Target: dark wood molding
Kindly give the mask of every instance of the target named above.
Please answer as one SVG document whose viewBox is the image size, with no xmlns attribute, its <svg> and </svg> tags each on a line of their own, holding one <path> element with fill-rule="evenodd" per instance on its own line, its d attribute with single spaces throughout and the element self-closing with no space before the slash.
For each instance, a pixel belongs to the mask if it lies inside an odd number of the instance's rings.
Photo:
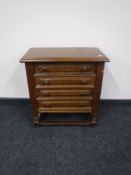
<svg viewBox="0 0 131 175">
<path fill-rule="evenodd" d="M 72 47 L 68 48 L 64 47 L 66 48 L 33 48 L 29 49 L 27 53 L 22 57 L 20 61 L 21 63 L 28 62 L 65 62 L 63 63 L 68 62 L 87 62 L 109 62 L 109 60 L 99 49 L 94 47 L 95 48 L 89 47 L 91 48 L 82 47 L 74 48 Z"/>
</svg>

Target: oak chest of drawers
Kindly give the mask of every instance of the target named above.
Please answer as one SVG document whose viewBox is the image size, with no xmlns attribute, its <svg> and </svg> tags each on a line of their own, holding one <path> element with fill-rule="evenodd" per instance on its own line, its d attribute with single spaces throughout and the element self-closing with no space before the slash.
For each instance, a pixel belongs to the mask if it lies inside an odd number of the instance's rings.
<svg viewBox="0 0 131 175">
<path fill-rule="evenodd" d="M 31 48 L 23 57 L 19 62 L 25 63 L 27 75 L 28 84 L 33 115 L 33 123 L 38 126 L 43 125 L 85 125 L 96 126 L 96 112 L 97 114 L 99 104 L 102 82 L 105 61 L 106 63 L 110 60 L 97 48 Z M 90 120 L 70 121 L 58 121 L 46 120 L 42 122 L 40 120 L 41 113 L 87 113 L 91 116 Z"/>
</svg>

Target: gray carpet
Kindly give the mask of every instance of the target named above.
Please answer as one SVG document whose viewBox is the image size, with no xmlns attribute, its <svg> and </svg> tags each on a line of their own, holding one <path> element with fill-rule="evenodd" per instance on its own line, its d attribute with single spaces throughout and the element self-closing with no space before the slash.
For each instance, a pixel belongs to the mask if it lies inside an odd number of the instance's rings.
<svg viewBox="0 0 131 175">
<path fill-rule="evenodd" d="M 98 116 L 98 125 L 96 128 L 73 126 L 45 127 L 36 128 L 32 126 L 32 118 L 29 100 L 0 100 L 0 175 L 89 175 L 131 175 L 131 101 L 102 101 L 100 105 L 100 110 Z M 72 117 L 76 117 L 73 113 Z"/>
</svg>

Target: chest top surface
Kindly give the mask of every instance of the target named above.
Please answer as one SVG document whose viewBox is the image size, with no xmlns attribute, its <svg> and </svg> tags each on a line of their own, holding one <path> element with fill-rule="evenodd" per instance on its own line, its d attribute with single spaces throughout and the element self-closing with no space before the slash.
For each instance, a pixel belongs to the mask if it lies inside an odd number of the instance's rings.
<svg viewBox="0 0 131 175">
<path fill-rule="evenodd" d="M 109 60 L 98 48 L 90 47 L 73 48 L 69 48 L 65 47 L 66 48 L 33 48 L 29 49 L 25 55 L 21 58 L 20 62 L 24 63 L 25 62 L 108 62 Z"/>
</svg>

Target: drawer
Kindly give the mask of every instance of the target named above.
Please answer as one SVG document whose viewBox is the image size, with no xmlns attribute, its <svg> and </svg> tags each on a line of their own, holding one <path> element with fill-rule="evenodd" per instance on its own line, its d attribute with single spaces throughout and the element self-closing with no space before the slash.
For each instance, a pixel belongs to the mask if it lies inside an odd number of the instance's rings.
<svg viewBox="0 0 131 175">
<path fill-rule="evenodd" d="M 93 108 L 91 107 L 49 107 L 51 108 L 45 107 L 39 107 L 38 110 L 40 113 L 46 113 L 44 112 L 53 113 L 79 113 L 88 112 L 92 112 Z"/>
<path fill-rule="evenodd" d="M 36 85 L 42 86 L 47 85 L 45 86 L 60 85 L 95 85 L 95 77 L 91 77 L 85 76 L 83 77 L 79 76 L 71 77 L 73 76 L 69 77 L 49 77 L 49 78 L 41 76 L 37 76 L 35 77 Z"/>
<path fill-rule="evenodd" d="M 41 107 L 51 108 L 54 107 L 83 107 L 81 108 L 86 107 L 91 107 L 92 105 L 92 100 L 82 101 L 47 101 L 42 100 L 38 101 L 38 106 Z"/>
<path fill-rule="evenodd" d="M 69 96 L 60 97 L 62 96 L 53 97 L 50 97 L 46 96 L 48 97 L 37 97 L 37 101 L 51 102 L 55 102 L 55 101 L 59 102 L 64 101 L 93 101 L 94 97 L 93 99 L 93 96 L 72 96 L 71 97 Z"/>
<path fill-rule="evenodd" d="M 42 85 L 38 85 L 37 84 L 36 89 L 50 90 L 54 89 L 52 90 L 60 90 L 64 89 L 69 90 L 75 90 L 73 89 L 78 90 L 83 90 L 91 88 L 94 88 L 96 86 L 92 85 L 88 86 L 90 85 L 58 85 L 60 86 L 56 85 L 49 85 L 51 86 L 47 85 L 41 86 Z"/>
<path fill-rule="evenodd" d="M 95 73 L 96 71 L 96 64 L 91 63 L 85 64 L 75 64 L 77 63 L 73 64 L 72 63 L 68 64 L 64 63 L 64 64 L 59 63 L 58 65 L 58 63 L 56 64 L 57 63 L 52 64 L 48 64 L 44 63 L 46 64 L 37 64 L 35 68 L 35 73 L 48 73 L 52 72 L 56 73 L 54 72 L 58 73 L 61 72 L 59 73 L 63 72 L 67 73 L 70 72 L 82 72 Z"/>
<path fill-rule="evenodd" d="M 60 90 L 50 90 L 36 89 L 37 95 L 37 97 L 54 97 L 63 96 L 61 97 L 67 96 L 65 97 L 70 96 L 77 96 L 82 97 L 86 96 L 84 97 L 89 96 L 93 96 L 94 90 L 93 88 L 88 88 L 90 89 L 80 90 L 68 90 L 64 89 Z"/>
</svg>

